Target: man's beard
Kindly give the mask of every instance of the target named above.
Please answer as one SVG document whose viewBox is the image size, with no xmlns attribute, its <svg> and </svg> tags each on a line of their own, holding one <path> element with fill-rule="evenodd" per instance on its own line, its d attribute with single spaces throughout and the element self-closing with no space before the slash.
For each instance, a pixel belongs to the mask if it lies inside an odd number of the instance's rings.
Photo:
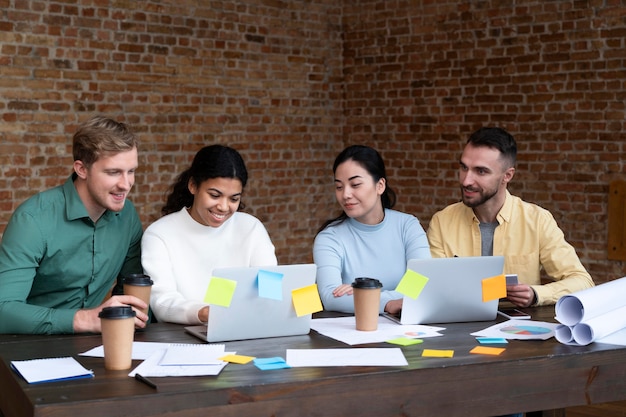
<svg viewBox="0 0 626 417">
<path fill-rule="evenodd" d="M 467 201 L 463 192 L 466 188 L 461 185 L 462 197 L 462 201 L 467 207 L 474 208 L 482 205 L 492 198 L 497 194 L 497 189 L 491 192 L 485 193 L 486 192 L 480 193 L 478 200 L 472 201 Z M 469 189 L 471 192 L 475 190 Z"/>
</svg>

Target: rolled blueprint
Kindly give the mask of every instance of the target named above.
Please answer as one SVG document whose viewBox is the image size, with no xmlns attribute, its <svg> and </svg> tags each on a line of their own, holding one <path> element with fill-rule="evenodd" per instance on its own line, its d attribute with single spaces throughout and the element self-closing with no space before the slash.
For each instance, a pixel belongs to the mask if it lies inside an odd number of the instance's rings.
<svg viewBox="0 0 626 417">
<path fill-rule="evenodd" d="M 603 338 L 626 327 L 626 305 L 617 309 L 582 322 L 575 325 L 572 330 L 572 336 L 577 345 L 586 345 Z"/>
<path fill-rule="evenodd" d="M 568 326 L 573 326 L 579 323 L 615 310 L 626 305 L 626 277 L 621 278 L 590 288 L 563 296 L 557 302 L 555 307 L 556 319 L 561 323 Z"/>
<path fill-rule="evenodd" d="M 572 327 L 561 324 L 556 327 L 555 332 L 555 339 L 561 343 L 568 344 L 572 344 L 573 340 L 572 329 Z"/>
</svg>

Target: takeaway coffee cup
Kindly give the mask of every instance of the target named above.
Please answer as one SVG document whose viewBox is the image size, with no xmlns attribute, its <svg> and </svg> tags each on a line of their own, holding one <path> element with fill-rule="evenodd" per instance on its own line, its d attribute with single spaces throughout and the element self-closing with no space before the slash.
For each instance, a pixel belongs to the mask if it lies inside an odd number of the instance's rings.
<svg viewBox="0 0 626 417">
<path fill-rule="evenodd" d="M 129 275 L 122 275 L 123 291 L 125 295 L 131 295 L 141 299 L 143 301 L 149 306 L 151 289 L 153 282 L 149 276 L 144 274 L 127 274 Z M 147 315 L 149 308 L 147 307 L 141 311 Z"/>
<path fill-rule="evenodd" d="M 371 278 L 356 278 L 352 284 L 356 325 L 356 330 L 367 331 L 372 331 L 377 330 L 378 318 L 379 314 L 380 296 L 382 285 L 379 280 Z"/>
<path fill-rule="evenodd" d="M 104 307 L 99 314 L 101 323 L 105 368 L 109 370 L 124 370 L 131 368 L 132 358 L 132 348 L 134 336 L 136 312 L 129 306 Z"/>
</svg>

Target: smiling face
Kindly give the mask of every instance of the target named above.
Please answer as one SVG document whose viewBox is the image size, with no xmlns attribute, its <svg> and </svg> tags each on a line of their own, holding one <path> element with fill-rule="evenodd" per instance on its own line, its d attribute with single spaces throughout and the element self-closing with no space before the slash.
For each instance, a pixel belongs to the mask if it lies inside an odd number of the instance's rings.
<svg viewBox="0 0 626 417">
<path fill-rule="evenodd" d="M 76 189 L 91 218 L 94 222 L 98 220 L 106 210 L 117 212 L 122 211 L 127 196 L 135 182 L 135 174 L 138 164 L 138 157 L 137 148 L 131 150 L 99 157 L 89 168 L 80 160 L 74 161 L 74 169 L 77 175 L 75 182 Z"/>
<path fill-rule="evenodd" d="M 497 149 L 484 146 L 475 146 L 468 144 L 464 149 L 460 162 L 459 178 L 463 204 L 469 207 L 474 208 L 483 206 L 494 205 L 494 208 L 500 208 L 504 200 L 507 184 L 513 177 L 515 169 L 506 163 L 505 159 L 501 158 L 501 153 Z"/>
<path fill-rule="evenodd" d="M 220 178 L 209 178 L 197 186 L 192 180 L 188 185 L 189 190 L 194 197 L 192 206 L 189 210 L 191 217 L 200 224 L 213 227 L 219 227 L 225 222 L 238 210 L 243 192 L 243 187 L 240 179 L 219 177 Z"/>
<path fill-rule="evenodd" d="M 362 223 L 371 225 L 380 223 L 384 217 L 384 213 L 381 200 L 381 196 L 385 189 L 385 180 L 382 178 L 377 181 L 358 163 L 350 159 L 338 165 L 335 171 L 335 187 L 336 199 L 343 209 L 347 216 L 356 220 Z"/>
</svg>

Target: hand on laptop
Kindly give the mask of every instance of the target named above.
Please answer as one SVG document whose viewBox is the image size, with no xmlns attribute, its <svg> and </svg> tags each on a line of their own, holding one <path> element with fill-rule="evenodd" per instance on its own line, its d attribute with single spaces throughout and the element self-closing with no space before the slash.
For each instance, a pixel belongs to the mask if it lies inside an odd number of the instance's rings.
<svg viewBox="0 0 626 417">
<path fill-rule="evenodd" d="M 385 307 L 384 311 L 390 314 L 395 315 L 399 315 L 399 314 L 402 309 L 403 298 L 400 299 L 397 299 L 389 301 L 385 306 Z"/>
<path fill-rule="evenodd" d="M 207 307 L 204 307 L 198 311 L 198 317 L 201 322 L 206 323 L 208 322 L 209 312 L 209 306 L 205 306 Z"/>
</svg>

